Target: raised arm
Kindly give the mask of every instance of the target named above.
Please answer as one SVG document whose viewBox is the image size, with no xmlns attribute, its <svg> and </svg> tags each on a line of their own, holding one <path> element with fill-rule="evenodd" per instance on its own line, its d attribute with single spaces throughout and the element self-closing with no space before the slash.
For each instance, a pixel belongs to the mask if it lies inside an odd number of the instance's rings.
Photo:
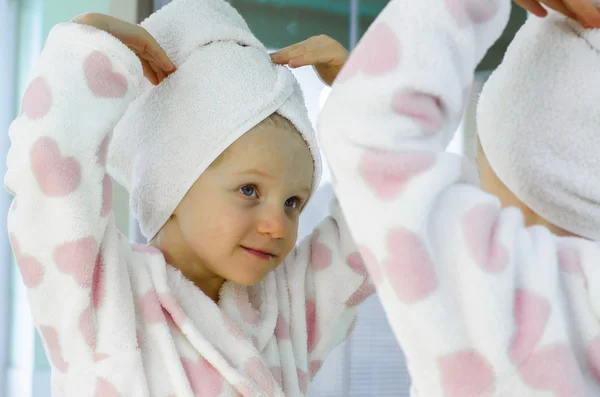
<svg viewBox="0 0 600 397">
<path fill-rule="evenodd" d="M 100 30 L 77 23 L 58 24 L 51 32 L 24 95 L 20 112 L 10 127 L 11 148 L 8 154 L 8 168 L 5 178 L 5 186 L 15 197 L 8 218 L 8 227 L 11 243 L 26 287 L 34 320 L 41 335 L 56 377 L 53 383 L 54 392 L 69 395 L 89 395 L 86 388 L 108 391 L 115 389 L 126 395 L 141 395 L 145 393 L 142 366 L 135 362 L 136 343 L 134 306 L 126 260 L 127 250 L 123 250 L 111 210 L 112 194 L 111 180 L 104 169 L 112 130 L 127 108 L 143 78 L 141 62 L 130 49 L 114 37 Z M 94 364 L 112 356 L 123 362 L 123 369 L 131 374 L 128 379 L 103 379 L 101 374 L 111 370 Z M 99 347 L 98 329 L 110 330 L 103 335 L 118 335 L 119 339 Z"/>
<path fill-rule="evenodd" d="M 395 334 L 406 354 L 415 390 L 421 397 L 526 395 L 533 390 L 554 392 L 556 396 L 595 395 L 599 390 L 592 374 L 598 369 L 597 338 L 600 332 L 597 319 L 598 301 L 591 297 L 592 285 L 600 281 L 596 271 L 599 255 L 597 245 L 580 239 L 558 239 L 542 227 L 524 228 L 522 213 L 514 208 L 501 209 L 498 199 L 479 190 L 475 168 L 462 157 L 444 152 L 463 115 L 476 65 L 502 32 L 508 20 L 510 1 L 392 0 L 377 19 L 352 54 L 334 87 L 321 115 L 319 134 L 336 182 L 334 187 L 352 234 L 364 257 Z"/>
</svg>

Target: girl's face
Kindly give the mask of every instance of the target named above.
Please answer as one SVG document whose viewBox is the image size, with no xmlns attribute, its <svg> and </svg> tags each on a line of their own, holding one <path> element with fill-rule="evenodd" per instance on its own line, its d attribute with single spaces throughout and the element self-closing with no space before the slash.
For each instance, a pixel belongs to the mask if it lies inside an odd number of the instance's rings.
<svg viewBox="0 0 600 397">
<path fill-rule="evenodd" d="M 300 133 L 274 125 L 261 124 L 247 133 L 231 145 L 222 158 L 201 175 L 187 194 L 159 235 L 158 242 L 168 261 L 208 294 L 206 284 L 213 285 L 217 292 L 224 279 L 248 286 L 257 284 L 271 271 L 279 265 L 295 246 L 297 235 L 299 215 L 309 196 L 312 185 L 313 171 L 313 158 Z"/>
</svg>

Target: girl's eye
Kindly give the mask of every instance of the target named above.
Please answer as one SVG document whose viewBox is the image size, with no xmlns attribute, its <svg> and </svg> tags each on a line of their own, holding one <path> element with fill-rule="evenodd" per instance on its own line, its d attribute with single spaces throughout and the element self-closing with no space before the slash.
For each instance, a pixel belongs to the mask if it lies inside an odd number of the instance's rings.
<svg viewBox="0 0 600 397">
<path fill-rule="evenodd" d="M 298 208 L 300 204 L 300 199 L 297 197 L 293 197 L 288 199 L 287 199 L 285 203 L 286 206 L 292 208 Z"/>
<path fill-rule="evenodd" d="M 257 193 L 256 188 L 252 185 L 245 185 L 239 189 L 240 193 L 248 197 L 256 197 Z"/>
</svg>

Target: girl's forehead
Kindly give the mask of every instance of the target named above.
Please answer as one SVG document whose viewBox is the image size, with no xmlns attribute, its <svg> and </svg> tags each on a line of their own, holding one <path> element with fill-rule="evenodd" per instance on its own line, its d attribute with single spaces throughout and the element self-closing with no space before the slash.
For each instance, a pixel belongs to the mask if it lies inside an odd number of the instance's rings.
<svg viewBox="0 0 600 397">
<path fill-rule="evenodd" d="M 248 170 L 258 170 L 283 179 L 289 178 L 300 181 L 306 180 L 309 185 L 312 180 L 314 169 L 314 162 L 310 151 L 300 134 L 283 131 L 275 125 L 262 128 L 253 129 L 235 142 L 226 152 L 225 159 L 228 172 L 238 173 Z"/>
<path fill-rule="evenodd" d="M 299 156 L 304 157 L 308 155 L 312 162 L 312 157 L 305 141 L 299 133 L 274 125 L 266 125 L 253 128 L 232 144 L 227 151 L 239 157 L 247 157 L 256 160 L 267 160 L 271 157 L 282 157 L 292 159 Z M 267 156 L 267 158 L 257 157 L 255 156 Z"/>
</svg>

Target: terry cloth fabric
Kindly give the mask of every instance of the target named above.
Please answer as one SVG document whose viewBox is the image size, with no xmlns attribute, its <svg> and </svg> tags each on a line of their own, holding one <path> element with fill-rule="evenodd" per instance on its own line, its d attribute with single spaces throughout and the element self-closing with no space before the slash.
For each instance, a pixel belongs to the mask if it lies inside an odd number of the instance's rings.
<svg viewBox="0 0 600 397">
<path fill-rule="evenodd" d="M 272 63 L 266 49 L 252 34 L 242 17 L 227 2 L 220 0 L 174 0 L 140 24 L 155 38 L 175 64 L 178 70 L 157 87 L 146 82 L 115 129 L 109 153 L 108 168 L 111 175 L 130 192 L 130 209 L 139 222 L 142 235 L 151 240 L 168 219 L 189 189 L 206 168 L 233 142 L 272 113 L 277 112 L 292 122 L 303 136 L 312 153 L 314 160 L 313 192 L 318 188 L 321 172 L 321 161 L 312 125 L 309 119 L 300 87 L 289 69 Z"/>
<path fill-rule="evenodd" d="M 600 240 L 600 155 L 600 115 L 597 106 L 600 102 L 600 89 L 598 67 L 600 60 L 600 29 L 584 30 L 578 23 L 554 13 L 545 18 L 529 17 L 510 45 L 501 64 L 493 73 L 483 88 L 478 106 L 477 119 L 481 145 L 490 165 L 499 178 L 521 201 L 546 220 L 574 234 L 594 240 Z"/>
<path fill-rule="evenodd" d="M 305 397 L 308 385 L 333 347 L 346 337 L 356 318 L 356 306 L 374 292 L 338 205 L 334 202 L 328 217 L 286 257 L 285 262 L 252 288 L 225 281 L 217 305 L 166 261 L 160 251 L 146 245 L 132 245 L 118 232 L 111 209 L 112 191 L 111 179 L 106 172 L 106 149 L 116 123 L 126 111 L 143 81 L 142 67 L 137 57 L 121 42 L 105 32 L 71 23 L 54 26 L 31 76 L 19 115 L 10 126 L 11 147 L 8 154 L 5 187 L 16 195 L 8 215 L 8 233 L 27 293 L 32 315 L 52 367 L 52 395 L 58 397 L 258 397 Z"/>
<path fill-rule="evenodd" d="M 412 381 L 412 397 L 514 397 L 565 396 L 591 397 L 600 396 L 600 245 L 592 240 L 554 236 L 544 226 L 525 227 L 522 213 L 514 207 L 502 208 L 499 199 L 481 190 L 473 163 L 445 150 L 463 116 L 477 63 L 504 30 L 510 15 L 511 0 L 429 1 L 392 0 L 360 41 L 333 88 L 319 120 L 319 139 L 336 182 L 334 187 L 354 239 L 364 253 L 365 260 L 389 320 L 406 357 Z M 550 69 L 563 62 L 573 67 L 573 73 L 585 73 L 560 51 L 544 67 Z M 506 100 L 521 104 L 522 99 L 508 96 Z M 588 83 L 592 87 L 599 84 L 592 79 Z M 505 131 L 497 130 L 501 140 Z"/>
</svg>

